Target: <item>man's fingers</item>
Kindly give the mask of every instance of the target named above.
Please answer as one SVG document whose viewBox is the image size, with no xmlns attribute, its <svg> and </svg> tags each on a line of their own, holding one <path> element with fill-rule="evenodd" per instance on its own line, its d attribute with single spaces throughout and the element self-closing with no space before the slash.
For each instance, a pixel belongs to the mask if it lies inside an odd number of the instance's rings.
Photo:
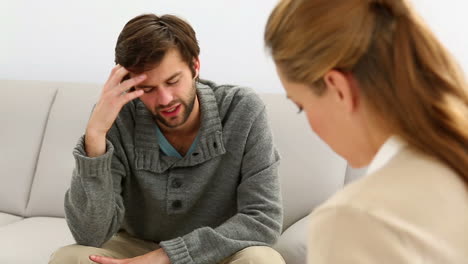
<svg viewBox="0 0 468 264">
<path fill-rule="evenodd" d="M 104 264 L 123 264 L 125 260 L 121 260 L 108 257 L 94 255 L 90 255 L 92 256 L 89 256 L 90 260 L 91 260 L 97 263 Z"/>
<path fill-rule="evenodd" d="M 117 71 L 118 70 L 121 68 L 122 68 L 122 66 L 118 64 L 116 65 L 112 68 L 112 69 L 106 82 L 107 83 L 109 83 L 111 79 Z"/>
<path fill-rule="evenodd" d="M 119 64 L 116 64 L 111 71 L 110 76 L 109 74 L 109 78 L 114 75 L 117 70 L 123 67 Z"/>
<path fill-rule="evenodd" d="M 124 99 L 123 105 L 124 105 L 129 102 L 142 95 L 143 95 L 144 91 L 142 90 L 137 90 L 135 91 L 126 93 L 122 95 L 123 101 Z"/>
<path fill-rule="evenodd" d="M 145 74 L 142 74 L 137 76 L 124 81 L 125 82 L 120 83 L 118 91 L 115 92 L 119 93 L 126 92 L 132 87 L 140 83 L 147 78 Z"/>
<path fill-rule="evenodd" d="M 122 80 L 129 72 L 128 70 L 123 67 L 119 67 L 110 78 L 107 83 L 108 87 L 114 87 L 118 85 L 119 85 Z"/>
</svg>

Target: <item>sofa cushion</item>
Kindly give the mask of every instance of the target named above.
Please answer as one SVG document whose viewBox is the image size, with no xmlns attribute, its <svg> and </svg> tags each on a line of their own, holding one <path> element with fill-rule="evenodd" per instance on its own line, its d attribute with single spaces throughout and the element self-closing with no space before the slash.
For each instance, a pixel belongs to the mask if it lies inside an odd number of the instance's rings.
<svg viewBox="0 0 468 264">
<path fill-rule="evenodd" d="M 285 96 L 276 94 L 262 94 L 261 97 L 266 104 L 267 110 L 273 133 L 275 143 L 280 153 L 282 159 L 280 163 L 279 171 L 283 198 L 284 211 L 285 215 L 284 222 L 284 229 L 288 228 L 290 225 L 310 213 L 315 207 L 323 202 L 343 186 L 346 169 L 347 166 L 346 161 L 337 155 L 317 136 L 313 133 L 308 124 L 305 114 L 297 115 L 297 108 Z"/>
<path fill-rule="evenodd" d="M 291 264 L 302 264 L 306 263 L 307 255 L 307 241 L 308 227 L 310 220 L 311 213 L 309 215 L 301 219 L 289 227 L 281 236 L 274 248 L 282 255 L 286 263 Z"/>
<path fill-rule="evenodd" d="M 0 80 L 0 92 L 2 100 L 0 107 L 0 122 L 1 126 L 0 133 L 0 176 L 1 180 L 0 187 L 0 211 L 17 215 L 23 215 L 25 210 L 30 191 L 32 179 L 36 166 L 37 159 L 41 144 L 49 110 L 57 88 L 52 87 L 48 82 L 28 81 L 16 81 Z"/>
<path fill-rule="evenodd" d="M 21 217 L 9 214 L 3 213 L 0 212 L 0 228 L 1 228 L 9 224 L 22 220 L 23 218 Z"/>
<path fill-rule="evenodd" d="M 69 186 L 73 168 L 74 168 L 74 159 L 72 153 L 78 139 L 84 133 L 93 105 L 97 102 L 100 91 L 100 86 L 92 84 L 67 84 L 65 88 L 60 88 L 57 93 L 56 98 L 50 112 L 48 123 L 46 128 L 43 142 L 38 161 L 36 173 L 32 184 L 31 193 L 26 213 L 27 216 L 43 216 L 64 217 L 64 195 Z"/>
<path fill-rule="evenodd" d="M 64 219 L 60 218 L 36 217 L 32 217 L 16 222 L 0 228 L 0 263 L 25 264 L 47 263 L 51 254 L 57 249 L 62 246 L 75 243 Z"/>
</svg>

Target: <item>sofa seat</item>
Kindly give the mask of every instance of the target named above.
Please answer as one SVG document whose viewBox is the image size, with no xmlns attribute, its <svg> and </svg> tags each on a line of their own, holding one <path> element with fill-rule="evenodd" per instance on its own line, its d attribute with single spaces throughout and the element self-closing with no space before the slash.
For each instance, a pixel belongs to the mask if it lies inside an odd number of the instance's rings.
<svg viewBox="0 0 468 264">
<path fill-rule="evenodd" d="M 69 230 L 64 218 L 44 217 L 30 217 L 0 227 L 1 264 L 17 264 L 48 263 L 51 252 L 62 246 L 74 243 L 74 240 Z"/>
<path fill-rule="evenodd" d="M 1 228 L 12 223 L 18 222 L 24 218 L 17 216 L 6 213 L 4 213 L 0 212 L 0 228 Z"/>
</svg>

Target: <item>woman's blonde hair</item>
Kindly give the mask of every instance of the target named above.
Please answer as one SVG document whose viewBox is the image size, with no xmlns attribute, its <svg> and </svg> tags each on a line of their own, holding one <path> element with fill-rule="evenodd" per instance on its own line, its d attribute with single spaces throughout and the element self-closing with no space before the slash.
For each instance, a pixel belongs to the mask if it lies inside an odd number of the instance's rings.
<svg viewBox="0 0 468 264">
<path fill-rule="evenodd" d="M 404 0 L 283 0 L 276 7 L 270 16 L 266 26 L 265 41 L 276 63 L 290 81 L 308 84 L 319 96 L 326 88 L 323 82 L 323 76 L 329 71 L 333 69 L 352 74 L 359 84 L 360 91 L 376 115 L 381 116 L 385 122 L 385 126 L 417 149 L 442 161 L 458 173 L 468 184 L 468 97 L 467 86 L 461 71 L 441 44 Z"/>
</svg>

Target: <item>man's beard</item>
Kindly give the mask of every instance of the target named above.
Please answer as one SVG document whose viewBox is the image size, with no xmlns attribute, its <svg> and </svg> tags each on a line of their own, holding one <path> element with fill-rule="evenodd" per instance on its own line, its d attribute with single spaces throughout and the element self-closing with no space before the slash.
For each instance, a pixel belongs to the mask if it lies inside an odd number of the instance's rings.
<svg viewBox="0 0 468 264">
<path fill-rule="evenodd" d="M 171 107 L 172 106 L 180 103 L 183 108 L 183 115 L 182 122 L 176 124 L 172 124 L 162 116 L 158 114 L 153 115 L 153 120 L 158 121 L 168 128 L 175 128 L 184 124 L 185 124 L 193 110 L 195 104 L 196 96 L 196 89 L 195 82 L 194 82 L 192 91 L 189 95 L 189 96 L 187 100 L 178 99 L 173 101 L 169 104 L 165 106 L 159 106 L 158 109 L 166 109 Z M 156 111 L 157 113 L 160 111 Z"/>
</svg>

